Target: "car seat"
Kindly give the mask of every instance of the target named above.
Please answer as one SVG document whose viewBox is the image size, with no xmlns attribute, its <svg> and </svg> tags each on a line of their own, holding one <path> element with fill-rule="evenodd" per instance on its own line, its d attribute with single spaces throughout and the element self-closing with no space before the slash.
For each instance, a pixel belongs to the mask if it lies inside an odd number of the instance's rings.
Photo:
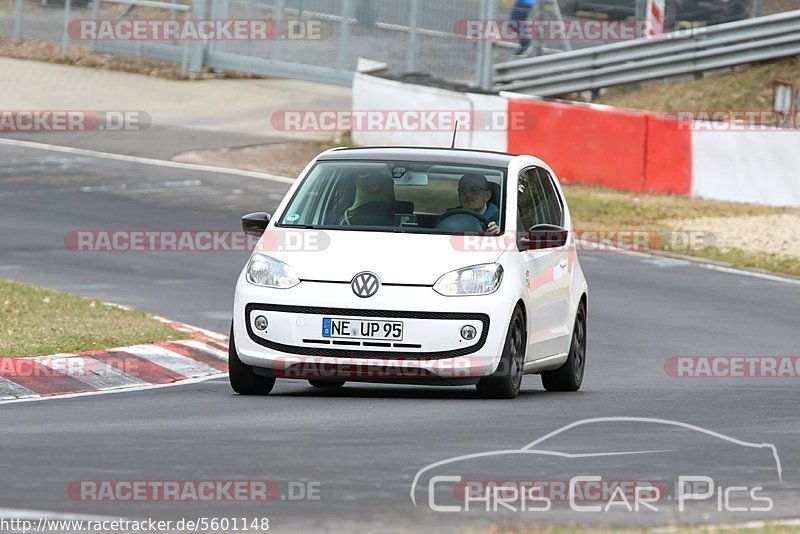
<svg viewBox="0 0 800 534">
<path fill-rule="evenodd" d="M 488 181 L 488 187 L 491 192 L 491 197 L 490 202 L 499 208 L 502 208 L 501 203 L 502 202 L 500 185 L 490 181 Z"/>
<path fill-rule="evenodd" d="M 341 223 L 343 225 L 381 226 L 393 226 L 397 205 L 394 193 L 394 181 L 388 172 L 377 173 L 358 176 L 355 180 L 355 198 L 352 205 L 344 211 Z"/>
</svg>

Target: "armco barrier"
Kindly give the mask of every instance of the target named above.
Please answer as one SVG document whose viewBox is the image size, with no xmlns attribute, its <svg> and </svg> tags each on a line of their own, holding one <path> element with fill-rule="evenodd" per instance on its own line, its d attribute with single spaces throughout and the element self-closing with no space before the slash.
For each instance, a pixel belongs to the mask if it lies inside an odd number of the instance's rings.
<svg viewBox="0 0 800 534">
<path fill-rule="evenodd" d="M 495 65 L 495 89 L 541 96 L 555 96 L 674 76 L 698 74 L 717 69 L 732 67 L 754 62 L 793 56 L 800 52 L 800 9 L 767 16 L 669 33 L 654 39 L 640 39 L 614 43 L 556 54 L 514 60 Z"/>
<path fill-rule="evenodd" d="M 525 130 L 512 128 L 459 132 L 457 147 L 531 154 L 546 160 L 562 181 L 597 184 L 625 190 L 702 196 L 711 199 L 800 207 L 800 131 L 771 129 L 739 131 L 735 128 L 710 128 L 707 123 L 682 121 L 659 114 L 581 103 L 558 102 L 508 93 L 497 96 L 466 93 L 390 80 L 359 73 L 353 91 L 353 109 L 416 110 L 507 111 L 510 117 L 519 112 L 527 114 Z M 383 132 L 352 132 L 355 143 L 365 145 L 450 146 L 452 132 Z"/>
</svg>

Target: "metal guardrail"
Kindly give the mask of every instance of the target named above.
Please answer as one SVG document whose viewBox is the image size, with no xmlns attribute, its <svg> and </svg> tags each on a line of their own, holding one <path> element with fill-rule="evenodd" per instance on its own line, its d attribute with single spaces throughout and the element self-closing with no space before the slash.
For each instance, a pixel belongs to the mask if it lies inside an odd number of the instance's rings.
<svg viewBox="0 0 800 534">
<path fill-rule="evenodd" d="M 622 42 L 569 52 L 496 64 L 494 70 L 493 89 L 547 97 L 679 75 L 701 74 L 705 71 L 800 54 L 800 10 L 762 17 L 671 33 L 660 38 Z"/>
</svg>

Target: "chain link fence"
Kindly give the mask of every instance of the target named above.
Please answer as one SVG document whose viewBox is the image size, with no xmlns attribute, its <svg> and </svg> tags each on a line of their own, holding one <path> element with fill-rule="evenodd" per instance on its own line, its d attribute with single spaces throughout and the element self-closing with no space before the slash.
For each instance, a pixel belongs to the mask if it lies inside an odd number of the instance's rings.
<svg viewBox="0 0 800 534">
<path fill-rule="evenodd" d="M 513 59 L 520 48 L 518 37 L 506 31 L 474 39 L 466 38 L 462 30 L 472 21 L 485 30 L 495 22 L 501 26 L 512 14 L 514 0 L 93 0 L 0 0 L 0 35 L 13 40 L 32 39 L 61 43 L 62 52 L 79 45 L 100 52 L 158 59 L 179 63 L 185 71 L 228 70 L 349 85 L 359 57 L 386 63 L 391 74 L 415 72 L 488 89 L 491 85 L 491 65 Z M 278 32 L 267 39 L 161 39 L 156 37 L 137 40 L 83 39 L 78 33 L 82 20 L 162 20 L 185 21 L 220 20 L 268 20 Z M 531 21 L 547 25 L 567 24 L 566 28 L 585 28 L 598 23 L 610 26 L 621 21 L 635 22 L 644 18 L 646 0 L 538 0 L 530 11 L 519 11 Z M 684 28 L 733 20 L 791 9 L 800 9 L 800 0 L 666 0 L 665 22 L 668 28 Z M 571 34 L 556 38 L 549 35 L 537 35 L 522 56 L 538 55 L 589 47 L 621 39 L 618 34 L 597 38 Z"/>
</svg>

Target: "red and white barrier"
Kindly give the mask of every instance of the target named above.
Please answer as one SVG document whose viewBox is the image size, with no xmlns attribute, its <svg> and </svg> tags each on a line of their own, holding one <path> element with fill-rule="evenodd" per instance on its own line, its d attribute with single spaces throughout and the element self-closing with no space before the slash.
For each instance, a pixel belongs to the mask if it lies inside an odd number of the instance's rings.
<svg viewBox="0 0 800 534">
<path fill-rule="evenodd" d="M 358 72 L 354 77 L 352 111 L 373 112 L 380 117 L 391 111 L 406 112 L 411 120 L 417 119 L 419 114 L 438 113 L 436 127 L 423 125 L 415 129 L 399 129 L 389 124 L 352 130 L 352 134 L 355 144 L 371 146 L 450 146 L 453 138 L 453 121 L 481 112 L 489 123 L 492 116 L 505 116 L 508 108 L 507 99 L 494 95 L 466 93 L 390 80 Z M 480 147 L 485 150 L 507 151 L 507 128 L 494 128 L 490 123 L 480 128 L 466 129 L 463 120 L 456 138 L 457 147 Z"/>
<path fill-rule="evenodd" d="M 554 102 L 537 99 L 508 98 L 509 113 L 531 113 L 534 118 L 534 127 L 528 130 L 508 132 L 508 151 L 512 153 L 530 153 L 548 162 L 563 181 L 599 184 L 619 189 L 684 194 L 690 193 L 691 171 L 690 132 L 671 127 L 664 120 L 644 112 L 580 103 Z"/>
<path fill-rule="evenodd" d="M 761 131 L 712 131 L 697 127 L 692 133 L 692 193 L 697 196 L 729 201 L 758 203 L 767 205 L 800 207 L 800 130 L 772 129 Z"/>
<path fill-rule="evenodd" d="M 390 80 L 360 72 L 356 76 L 353 92 L 353 110 L 433 110 L 469 112 L 473 117 L 494 117 L 502 113 L 509 117 L 507 121 L 485 120 L 473 123 L 468 131 L 458 132 L 456 147 L 531 154 L 548 161 L 562 181 L 598 184 L 624 190 L 700 196 L 711 199 L 800 207 L 800 131 L 775 128 L 716 128 L 704 123 L 669 117 L 662 114 L 583 103 L 558 102 L 506 93 L 499 96 L 466 93 Z M 361 145 L 450 146 L 453 131 L 403 131 L 387 129 L 379 131 L 353 131 L 353 141 Z"/>
</svg>

